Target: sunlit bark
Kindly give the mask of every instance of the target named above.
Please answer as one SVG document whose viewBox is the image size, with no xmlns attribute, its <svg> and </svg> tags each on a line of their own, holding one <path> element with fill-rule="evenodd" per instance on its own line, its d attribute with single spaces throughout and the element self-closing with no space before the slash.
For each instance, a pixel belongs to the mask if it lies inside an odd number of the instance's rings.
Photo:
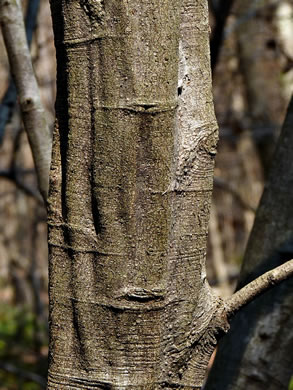
<svg viewBox="0 0 293 390">
<path fill-rule="evenodd" d="M 51 0 L 57 55 L 57 99 L 48 215 L 50 259 L 50 353 L 48 389 L 139 389 L 143 390 L 170 389 L 201 389 L 208 363 L 219 337 L 228 329 L 225 304 L 212 293 L 206 278 L 205 264 L 207 235 L 217 137 L 217 128 L 212 103 L 209 55 L 209 32 L 207 2 L 203 0 L 191 1 L 187 0 L 141 1 L 139 6 L 135 0 L 109 2 L 76 0 L 66 2 Z"/>
</svg>

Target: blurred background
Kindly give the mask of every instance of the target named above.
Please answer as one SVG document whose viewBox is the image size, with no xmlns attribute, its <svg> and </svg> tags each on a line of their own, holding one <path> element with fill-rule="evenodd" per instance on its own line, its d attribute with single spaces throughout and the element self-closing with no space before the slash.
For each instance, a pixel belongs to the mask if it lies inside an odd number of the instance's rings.
<svg viewBox="0 0 293 390">
<path fill-rule="evenodd" d="M 207 264 L 210 283 L 223 296 L 229 296 L 235 287 L 246 244 L 275 146 L 293 89 L 293 0 L 210 0 L 211 50 L 215 109 L 220 129 L 220 139 L 216 161 L 213 201 L 211 214 Z M 7 93 L 10 82 L 9 66 L 3 41 L 0 35 L 0 144 L 0 390 L 21 389 L 35 390 L 44 389 L 47 366 L 47 314 L 48 308 L 47 285 L 47 249 L 46 212 L 38 191 L 32 157 L 21 119 L 17 99 Z M 55 84 L 55 55 L 49 5 L 47 0 L 26 0 L 22 6 L 33 35 L 31 49 L 33 63 L 49 125 L 52 130 L 54 119 Z M 35 18 L 31 6 L 38 10 Z"/>
</svg>

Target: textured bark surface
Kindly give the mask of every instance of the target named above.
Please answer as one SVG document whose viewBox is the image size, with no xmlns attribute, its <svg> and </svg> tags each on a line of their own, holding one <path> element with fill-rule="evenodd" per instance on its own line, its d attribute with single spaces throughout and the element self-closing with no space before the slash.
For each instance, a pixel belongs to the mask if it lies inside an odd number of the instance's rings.
<svg viewBox="0 0 293 390">
<path fill-rule="evenodd" d="M 67 2 L 52 0 L 51 5 L 57 54 L 57 99 L 49 200 L 50 296 L 50 357 L 48 389 L 157 389 L 166 388 L 196 389 L 201 387 L 208 361 L 216 343 L 216 336 L 227 328 L 226 318 L 220 315 L 222 309 L 221 302 L 214 298 L 206 281 L 205 266 L 206 243 L 217 136 L 217 129 L 212 104 L 209 57 L 209 33 L 207 4 L 206 0 L 188 1 L 166 0 L 159 2 L 142 0 L 138 6 L 136 1 L 92 1 L 74 0 Z"/>
<path fill-rule="evenodd" d="M 264 389 L 275 390 L 288 389 L 288 384 L 292 374 L 293 348 L 292 330 L 293 326 L 292 311 L 293 304 L 292 283 L 291 279 L 263 295 L 238 314 L 232 322 L 230 332 L 220 344 L 218 353 L 206 387 L 207 390 L 260 390 Z M 270 173 L 258 211 L 245 256 L 239 286 L 241 287 L 265 271 L 281 264 L 292 257 L 293 251 L 293 196 L 291 191 L 293 184 L 293 163 L 290 157 L 293 143 L 293 101 L 291 100 L 282 132 L 272 164 Z"/>
</svg>

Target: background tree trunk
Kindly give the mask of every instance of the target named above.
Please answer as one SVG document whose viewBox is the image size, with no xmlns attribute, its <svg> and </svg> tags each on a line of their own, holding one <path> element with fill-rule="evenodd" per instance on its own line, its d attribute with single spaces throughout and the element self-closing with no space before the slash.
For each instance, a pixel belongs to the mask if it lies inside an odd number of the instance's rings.
<svg viewBox="0 0 293 390">
<path fill-rule="evenodd" d="M 275 148 L 279 129 L 281 125 L 278 120 L 286 104 L 284 97 L 280 92 L 280 87 L 281 83 L 280 72 L 282 65 L 278 51 L 278 36 L 274 24 L 272 8 L 276 8 L 276 3 L 270 0 L 266 0 L 261 2 L 252 0 L 244 1 L 239 0 L 235 2 L 235 13 L 238 18 L 239 24 L 236 28 L 237 39 L 239 54 L 239 65 L 243 76 L 247 97 L 247 124 L 251 131 L 252 137 L 257 148 L 264 172 L 267 173 Z M 279 103 L 273 105 L 273 101 Z M 272 82 L 267 81 L 272 78 Z"/>
<path fill-rule="evenodd" d="M 220 343 L 215 362 L 210 374 L 205 390 L 260 390 L 264 389 L 275 390 L 288 389 L 288 383 L 292 374 L 293 348 L 292 327 L 293 329 L 292 311 L 293 303 L 292 280 L 288 280 L 282 285 L 258 298 L 250 305 L 238 314 L 232 322 L 230 332 Z M 293 164 L 290 155 L 293 143 L 293 101 L 292 98 L 268 178 L 248 244 L 240 277 L 239 289 L 246 284 L 267 270 L 281 264 L 293 256 L 293 197 L 291 189 L 293 185 Z"/>
</svg>

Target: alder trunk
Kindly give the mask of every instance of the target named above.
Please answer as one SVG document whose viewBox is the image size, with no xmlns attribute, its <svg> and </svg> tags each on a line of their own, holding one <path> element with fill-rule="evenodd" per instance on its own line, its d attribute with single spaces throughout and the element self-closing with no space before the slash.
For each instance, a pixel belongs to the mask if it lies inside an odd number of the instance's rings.
<svg viewBox="0 0 293 390">
<path fill-rule="evenodd" d="M 50 267 L 50 340 L 48 389 L 163 389 L 197 389 L 201 387 L 209 359 L 216 343 L 216 336 L 228 327 L 225 317 L 221 315 L 222 303 L 212 294 L 206 279 L 205 263 L 207 234 L 217 137 L 217 128 L 212 104 L 209 53 L 209 33 L 207 1 L 149 0 L 69 1 L 51 0 L 51 6 L 57 55 L 57 100 L 48 208 Z"/>
</svg>

